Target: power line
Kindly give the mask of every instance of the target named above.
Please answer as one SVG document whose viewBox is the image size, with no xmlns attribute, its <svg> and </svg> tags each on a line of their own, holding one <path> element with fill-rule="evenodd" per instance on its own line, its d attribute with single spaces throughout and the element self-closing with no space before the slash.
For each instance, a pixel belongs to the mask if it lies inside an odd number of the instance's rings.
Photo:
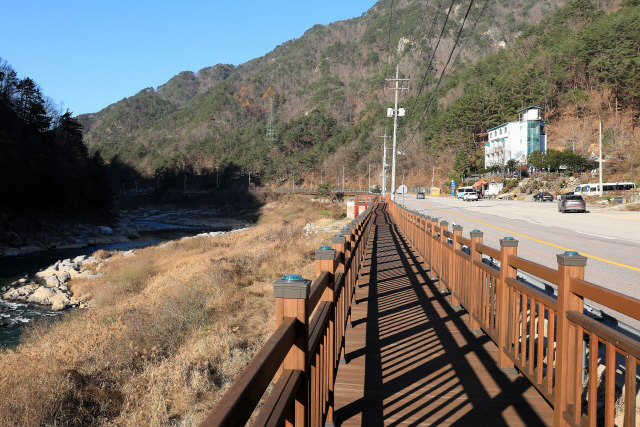
<svg viewBox="0 0 640 427">
<path fill-rule="evenodd" d="M 445 72 L 450 62 L 452 56 L 457 46 L 461 33 L 474 1 L 475 0 L 471 0 L 463 21 L 448 59 L 443 69 L 435 89 L 428 105 L 415 128 L 412 135 L 409 139 L 403 146 L 401 150 L 403 150 L 411 143 L 430 108 L 437 95 L 440 86 L 445 75 Z M 489 0 L 486 0 L 481 11 L 473 25 L 464 43 L 459 50 L 454 61 L 455 62 L 466 45 L 477 24 L 485 12 Z"/>
<path fill-rule="evenodd" d="M 427 78 L 429 74 L 430 69 L 436 54 L 441 40 L 447 25 L 450 14 L 454 4 L 455 0 L 452 0 L 442 27 L 442 29 L 435 47 L 430 58 L 429 64 L 426 68 L 425 73 L 423 77 L 417 94 L 414 102 L 409 113 L 409 117 L 412 115 L 416 105 L 419 97 L 424 87 Z M 436 16 L 437 19 L 437 13 Z"/>
</svg>

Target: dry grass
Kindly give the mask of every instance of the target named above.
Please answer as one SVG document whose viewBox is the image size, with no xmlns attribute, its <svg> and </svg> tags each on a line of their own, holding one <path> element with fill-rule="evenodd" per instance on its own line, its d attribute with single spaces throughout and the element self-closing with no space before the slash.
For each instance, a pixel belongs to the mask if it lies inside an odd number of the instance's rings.
<svg viewBox="0 0 640 427">
<path fill-rule="evenodd" d="M 256 226 L 240 232 L 216 237 L 191 238 L 137 251 L 134 257 L 115 255 L 100 269 L 106 273 L 101 279 L 73 281 L 71 287 L 77 297 L 89 303 L 90 309 L 70 313 L 61 321 L 51 324 L 40 322 L 30 328 L 22 344 L 15 350 L 0 355 L 0 426 L 46 425 L 197 425 L 273 330 L 274 302 L 271 283 L 285 273 L 299 273 L 311 279 L 315 271 L 313 251 L 329 240 L 329 233 L 305 236 L 302 230 L 306 223 L 329 220 L 317 212 L 329 210 L 333 218 L 342 207 L 329 204 L 320 206 L 301 200 L 286 198 L 266 205 Z"/>
</svg>

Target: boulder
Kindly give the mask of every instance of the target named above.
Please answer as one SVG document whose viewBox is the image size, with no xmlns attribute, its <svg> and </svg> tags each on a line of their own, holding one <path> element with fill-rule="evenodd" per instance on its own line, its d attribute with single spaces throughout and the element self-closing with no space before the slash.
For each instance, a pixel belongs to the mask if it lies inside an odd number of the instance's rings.
<svg viewBox="0 0 640 427">
<path fill-rule="evenodd" d="M 42 286 L 31 294 L 27 299 L 27 302 L 43 305 L 47 305 L 51 304 L 51 299 L 56 295 L 55 288 L 50 287 L 46 286 Z"/>
<path fill-rule="evenodd" d="M 60 281 L 56 275 L 54 275 L 50 276 L 44 277 L 46 284 L 49 287 L 55 287 L 59 286 L 61 282 Z"/>
<path fill-rule="evenodd" d="M 69 271 L 61 271 L 56 275 L 60 283 L 65 283 L 71 280 L 71 273 L 70 275 Z M 75 271 L 75 269 L 71 269 L 71 271 Z"/>
<path fill-rule="evenodd" d="M 113 230 L 109 227 L 103 226 L 99 226 L 98 228 L 100 234 L 111 235 L 113 234 Z"/>
<path fill-rule="evenodd" d="M 9 244 L 15 247 L 17 247 L 22 246 L 23 242 L 23 240 L 20 235 L 19 235 L 15 232 L 11 230 L 7 232 L 7 240 Z"/>
<path fill-rule="evenodd" d="M 36 276 L 42 278 L 55 275 L 57 272 L 57 270 L 51 267 L 48 267 L 48 268 L 42 271 L 36 273 Z"/>
<path fill-rule="evenodd" d="M 69 296 L 59 289 L 44 286 L 39 288 L 28 297 L 27 302 L 43 305 L 51 305 L 51 311 L 59 311 L 64 309 L 70 304 L 70 300 Z"/>
</svg>

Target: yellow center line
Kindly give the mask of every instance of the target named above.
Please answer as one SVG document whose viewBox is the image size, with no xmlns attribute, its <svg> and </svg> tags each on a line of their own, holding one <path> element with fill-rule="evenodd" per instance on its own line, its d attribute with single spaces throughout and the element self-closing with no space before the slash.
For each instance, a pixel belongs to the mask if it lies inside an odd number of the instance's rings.
<svg viewBox="0 0 640 427">
<path fill-rule="evenodd" d="M 553 247 L 566 251 L 571 251 L 574 250 L 564 247 L 545 241 L 500 227 L 462 215 L 447 211 L 428 204 L 424 202 L 417 202 L 428 207 L 448 214 L 456 216 L 490 227 L 503 231 Z M 640 268 L 634 267 L 599 257 L 582 252 L 578 252 L 583 256 L 608 263 L 625 268 L 637 271 L 640 271 Z"/>
</svg>

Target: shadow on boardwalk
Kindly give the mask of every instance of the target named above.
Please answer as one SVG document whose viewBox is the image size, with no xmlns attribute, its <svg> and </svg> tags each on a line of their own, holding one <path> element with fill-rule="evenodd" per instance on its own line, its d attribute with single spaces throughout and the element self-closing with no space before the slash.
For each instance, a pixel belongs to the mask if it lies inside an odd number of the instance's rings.
<svg viewBox="0 0 640 427">
<path fill-rule="evenodd" d="M 370 242 L 352 313 L 352 328 L 347 331 L 346 352 L 347 365 L 340 365 L 336 386 L 336 424 L 369 426 L 390 425 L 492 425 L 552 425 L 553 410 L 523 376 L 505 375 L 495 365 L 497 349 L 485 334 L 475 335 L 466 328 L 466 312 L 453 310 L 434 285 L 424 268 L 389 217 L 385 205 L 379 205 L 376 212 L 374 235 Z"/>
</svg>

